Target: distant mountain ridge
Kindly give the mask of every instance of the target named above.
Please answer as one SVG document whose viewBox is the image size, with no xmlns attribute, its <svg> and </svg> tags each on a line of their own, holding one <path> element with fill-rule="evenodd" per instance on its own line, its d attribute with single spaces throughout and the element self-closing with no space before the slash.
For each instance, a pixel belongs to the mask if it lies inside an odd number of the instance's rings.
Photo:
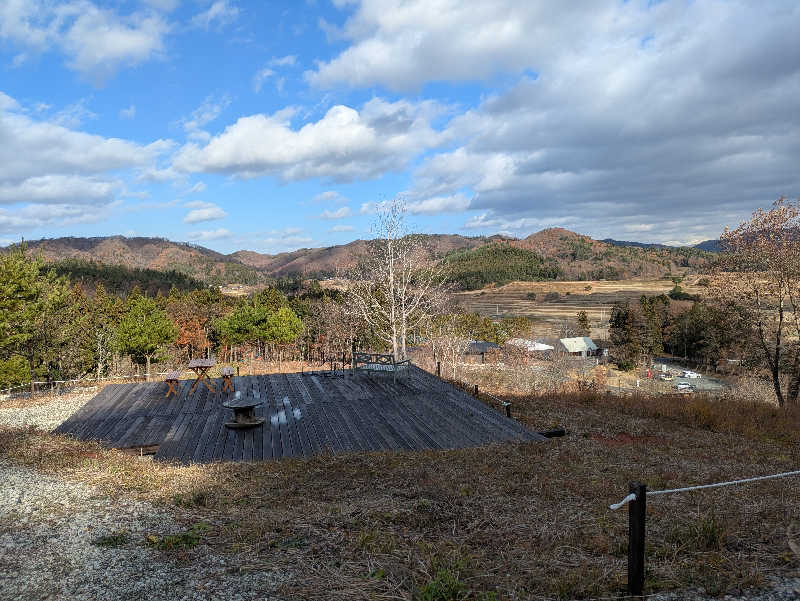
<svg viewBox="0 0 800 601">
<path fill-rule="evenodd" d="M 600 241 L 616 246 L 629 246 L 643 248 L 684 248 L 681 246 L 675 246 L 656 243 L 647 243 L 632 241 L 625 241 L 608 238 Z M 686 246 L 686 248 L 695 248 L 710 252 L 721 252 L 722 250 L 720 239 L 712 239 L 703 241 L 694 245 Z"/>
<path fill-rule="evenodd" d="M 240 284 L 262 284 L 274 278 L 296 275 L 307 277 L 329 277 L 353 267 L 368 251 L 368 240 L 356 240 L 346 244 L 320 248 L 305 248 L 273 255 L 246 250 L 225 254 L 194 244 L 158 238 L 110 236 L 89 238 L 70 237 L 26 241 L 28 252 L 40 254 L 48 262 L 76 259 L 133 268 L 167 271 L 173 270 L 211 285 Z M 415 234 L 429 259 L 441 258 L 456 251 L 469 251 L 490 244 L 505 244 L 537 253 L 546 264 L 558 268 L 564 279 L 621 279 L 639 277 L 662 277 L 666 274 L 701 268 L 711 256 L 701 248 L 679 248 L 638 243 L 623 243 L 595 240 L 562 228 L 548 228 L 520 240 L 502 235 L 468 237 L 455 234 Z"/>
</svg>

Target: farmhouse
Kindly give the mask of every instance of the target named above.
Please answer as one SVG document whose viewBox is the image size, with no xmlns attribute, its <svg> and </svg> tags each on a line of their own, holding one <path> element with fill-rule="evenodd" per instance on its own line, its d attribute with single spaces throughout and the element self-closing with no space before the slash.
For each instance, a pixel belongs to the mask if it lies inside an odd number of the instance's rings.
<svg viewBox="0 0 800 601">
<path fill-rule="evenodd" d="M 598 349 L 597 345 L 588 337 L 574 337 L 570 338 L 563 338 L 559 339 L 559 343 L 563 347 L 563 351 L 572 356 L 588 357 L 596 354 Z"/>
</svg>

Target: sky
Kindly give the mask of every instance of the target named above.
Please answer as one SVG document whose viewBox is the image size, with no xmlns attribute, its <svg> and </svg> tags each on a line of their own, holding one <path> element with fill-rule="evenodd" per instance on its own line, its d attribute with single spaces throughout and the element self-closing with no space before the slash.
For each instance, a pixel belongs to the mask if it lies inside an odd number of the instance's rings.
<svg viewBox="0 0 800 601">
<path fill-rule="evenodd" d="M 594 237 L 685 245 L 714 237 L 780 197 L 800 196 L 800 4 L 796 0 L 760 2 L 728 0 L 570 0 L 393 0 L 1 0 L 0 5 L 0 243 L 66 236 L 153 236 L 196 243 L 224 252 L 246 249 L 269 253 L 339 244 L 370 236 L 377 206 L 398 197 L 404 200 L 413 231 L 475 236 L 501 233 L 523 237 L 547 227 L 563 227 Z"/>
</svg>

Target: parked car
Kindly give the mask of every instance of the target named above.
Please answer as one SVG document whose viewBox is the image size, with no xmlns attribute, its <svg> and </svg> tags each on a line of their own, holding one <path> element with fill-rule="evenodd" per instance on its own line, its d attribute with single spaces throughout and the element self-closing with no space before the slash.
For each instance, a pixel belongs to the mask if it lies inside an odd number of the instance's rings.
<svg viewBox="0 0 800 601">
<path fill-rule="evenodd" d="M 665 381 L 671 381 L 675 378 L 672 374 L 666 373 L 662 373 L 660 376 L 660 380 Z"/>
<path fill-rule="evenodd" d="M 690 391 L 694 389 L 694 387 L 687 382 L 680 381 L 675 384 L 675 388 L 679 391 Z"/>
<path fill-rule="evenodd" d="M 689 370 L 685 370 L 682 372 L 682 376 L 688 378 L 700 378 L 702 374 Z"/>
</svg>

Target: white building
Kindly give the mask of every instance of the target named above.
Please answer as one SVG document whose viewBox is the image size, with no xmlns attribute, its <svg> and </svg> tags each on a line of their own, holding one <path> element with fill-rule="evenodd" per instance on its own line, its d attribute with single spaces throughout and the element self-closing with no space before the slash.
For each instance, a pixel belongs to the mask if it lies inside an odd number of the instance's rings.
<svg viewBox="0 0 800 601">
<path fill-rule="evenodd" d="M 585 357 L 596 355 L 598 348 L 594 342 L 588 337 L 574 337 L 572 338 L 562 338 L 559 341 L 569 355 Z"/>
</svg>

